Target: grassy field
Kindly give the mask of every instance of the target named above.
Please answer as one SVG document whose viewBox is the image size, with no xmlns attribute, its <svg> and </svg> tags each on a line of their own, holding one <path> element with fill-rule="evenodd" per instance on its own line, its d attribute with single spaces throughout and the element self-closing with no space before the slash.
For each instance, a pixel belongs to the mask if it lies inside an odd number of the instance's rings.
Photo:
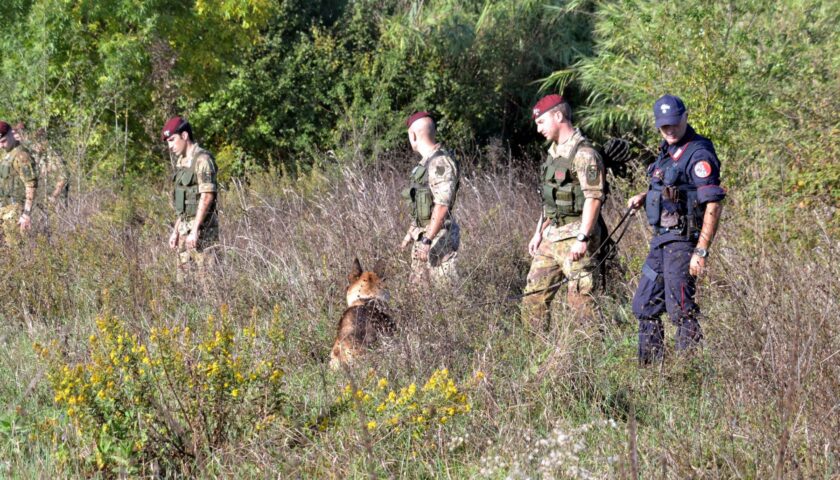
<svg viewBox="0 0 840 480">
<path fill-rule="evenodd" d="M 0 478 L 80 477 L 428 478 L 838 478 L 840 470 L 840 339 L 838 243 L 815 218 L 796 218 L 783 225 L 768 225 L 761 207 L 730 193 L 718 239 L 697 296 L 704 311 L 705 347 L 695 355 L 680 358 L 669 350 L 662 366 L 640 369 L 636 362 L 636 326 L 628 305 L 646 252 L 647 231 L 637 215 L 620 247 L 622 267 L 601 303 L 601 325 L 571 325 L 558 305 L 551 328 L 539 336 L 523 330 L 515 303 L 504 299 L 521 293 L 529 263 L 526 246 L 539 210 L 532 170 L 492 161 L 496 168 L 467 168 L 455 212 L 462 226 L 461 282 L 455 291 L 416 291 L 407 285 L 409 258 L 396 248 L 409 222 L 398 195 L 413 159 L 396 156 L 368 167 L 314 172 L 294 180 L 267 174 L 246 185 L 230 183 L 222 198 L 223 261 L 209 294 L 175 283 L 175 258 L 164 244 L 172 216 L 164 190 L 96 191 L 74 196 L 69 209 L 37 218 L 41 229 L 24 250 L 4 249 L 0 286 Z M 354 256 L 369 268 L 377 258 L 385 261 L 398 333 L 352 370 L 333 373 L 326 364 L 343 302 L 345 280 Z M 619 180 L 605 212 L 610 226 L 620 217 L 626 191 L 639 189 Z"/>
</svg>

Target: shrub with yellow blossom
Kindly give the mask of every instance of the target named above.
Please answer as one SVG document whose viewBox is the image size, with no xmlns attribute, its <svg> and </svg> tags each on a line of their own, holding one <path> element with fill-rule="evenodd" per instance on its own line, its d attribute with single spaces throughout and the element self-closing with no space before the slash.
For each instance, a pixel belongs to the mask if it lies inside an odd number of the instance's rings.
<svg viewBox="0 0 840 480">
<path fill-rule="evenodd" d="M 151 468 L 174 472 L 189 472 L 211 453 L 232 440 L 254 435 L 272 423 L 282 421 L 281 408 L 284 404 L 282 358 L 283 338 L 277 309 L 269 332 L 260 332 L 254 327 L 235 328 L 225 306 L 219 318 L 210 315 L 198 332 L 187 326 L 157 327 L 150 330 L 145 338 L 130 329 L 125 322 L 106 312 L 98 316 L 96 332 L 89 337 L 89 353 L 83 361 L 74 362 L 54 344 L 48 347 L 36 346 L 49 365 L 48 376 L 55 393 L 54 402 L 64 410 L 75 437 L 68 447 L 70 455 L 92 470 L 142 472 Z"/>
<path fill-rule="evenodd" d="M 399 388 L 392 386 L 386 378 L 378 378 L 370 371 L 362 385 L 346 385 L 337 398 L 338 405 L 357 412 L 361 418 L 366 420 L 365 427 L 371 433 L 379 435 L 406 433 L 417 439 L 429 428 L 447 425 L 457 418 L 469 414 L 472 409 L 469 394 L 484 377 L 480 371 L 460 386 L 451 378 L 447 367 L 433 372 L 420 388 L 416 382 Z"/>
</svg>

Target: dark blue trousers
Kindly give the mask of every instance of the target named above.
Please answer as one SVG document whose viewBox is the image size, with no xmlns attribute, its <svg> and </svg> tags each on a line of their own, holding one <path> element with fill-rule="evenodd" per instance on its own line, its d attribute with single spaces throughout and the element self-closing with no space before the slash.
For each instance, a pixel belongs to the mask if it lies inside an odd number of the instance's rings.
<svg viewBox="0 0 840 480">
<path fill-rule="evenodd" d="M 650 245 L 650 252 L 643 267 L 641 279 L 632 304 L 633 313 L 639 319 L 639 343 L 638 354 L 641 365 L 662 360 L 664 345 L 664 330 L 660 315 L 667 311 L 670 319 L 677 327 L 675 342 L 676 350 L 684 350 L 699 344 L 702 339 L 702 331 L 697 318 L 700 311 L 694 299 L 696 287 L 694 277 L 689 274 L 689 264 L 695 245 L 695 241 L 683 240 L 664 241 L 655 236 Z"/>
</svg>

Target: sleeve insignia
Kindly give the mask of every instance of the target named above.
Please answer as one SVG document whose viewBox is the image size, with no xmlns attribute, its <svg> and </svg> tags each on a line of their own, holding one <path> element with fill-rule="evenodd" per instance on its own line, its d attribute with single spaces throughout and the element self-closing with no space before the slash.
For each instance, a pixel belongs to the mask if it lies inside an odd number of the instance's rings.
<svg viewBox="0 0 840 480">
<path fill-rule="evenodd" d="M 591 164 L 586 167 L 586 178 L 589 183 L 593 183 L 597 181 L 599 173 L 597 164 Z"/>
<path fill-rule="evenodd" d="M 695 165 L 693 170 L 695 175 L 699 178 L 706 178 L 710 176 L 712 172 L 712 168 L 708 161 L 703 160 L 699 162 Z"/>
<path fill-rule="evenodd" d="M 446 169 L 445 168 L 443 165 L 438 165 L 440 166 L 437 166 L 435 171 L 436 175 L 440 175 L 439 176 L 444 174 Z"/>
</svg>

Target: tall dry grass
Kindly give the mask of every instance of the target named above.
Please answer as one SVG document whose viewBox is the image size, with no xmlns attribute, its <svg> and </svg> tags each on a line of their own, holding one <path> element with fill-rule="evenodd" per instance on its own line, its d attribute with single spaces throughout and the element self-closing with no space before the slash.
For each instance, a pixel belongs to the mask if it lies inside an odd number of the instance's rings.
<svg viewBox="0 0 840 480">
<path fill-rule="evenodd" d="M 74 460 L 50 454 L 57 433 L 43 424 L 46 417 L 62 422 L 30 344 L 57 340 L 71 359 L 83 359 L 105 287 L 110 291 L 112 309 L 142 336 L 152 327 L 193 324 L 225 303 L 234 318 L 266 324 L 275 305 L 280 308 L 288 340 L 286 375 L 289 403 L 285 425 L 215 452 L 201 469 L 207 475 L 322 477 L 375 476 L 434 477 L 681 478 L 828 478 L 839 473 L 840 343 L 837 304 L 840 294 L 837 240 L 807 217 L 789 228 L 811 231 L 807 242 L 778 240 L 778 232 L 738 198 L 727 207 L 708 275 L 700 282 L 699 301 L 704 310 L 705 346 L 699 355 L 682 358 L 671 353 L 659 368 L 639 369 L 635 361 L 635 326 L 628 305 L 646 249 L 647 231 L 636 216 L 620 248 L 625 273 L 616 276 L 608 297 L 602 298 L 602 323 L 594 330 L 571 325 L 558 307 L 552 327 L 539 337 L 526 333 L 517 319 L 517 304 L 504 299 L 521 293 L 529 263 L 525 247 L 539 212 L 534 165 L 514 165 L 508 158 L 484 168 L 467 165 L 455 213 L 462 227 L 461 281 L 453 291 L 412 289 L 407 285 L 409 257 L 397 248 L 409 221 L 399 195 L 414 159 L 402 155 L 377 159 L 372 167 L 351 166 L 303 175 L 294 180 L 268 175 L 228 184 L 221 203 L 223 257 L 209 294 L 175 283 L 175 257 L 164 245 L 172 217 L 164 187 L 117 192 L 103 190 L 75 196 L 68 209 L 39 219 L 39 232 L 23 251 L 5 249 L 0 272 L 0 371 L 0 393 L 11 428 L 0 428 L 6 446 L 0 448 L 8 473 L 74 475 Z M 444 366 L 460 379 L 481 371 L 487 376 L 474 396 L 475 409 L 465 421 L 435 430 L 416 443 L 368 443 L 363 424 L 342 420 L 331 410 L 337 390 L 370 368 L 395 382 L 415 382 Z M 326 360 L 343 303 L 345 279 L 354 256 L 367 266 L 384 259 L 399 331 L 349 377 L 328 371 Z M 621 216 L 624 193 L 639 187 L 619 180 L 605 213 L 611 226 Z M 308 421 L 335 415 L 336 427 L 322 434 L 311 431 Z"/>
</svg>

